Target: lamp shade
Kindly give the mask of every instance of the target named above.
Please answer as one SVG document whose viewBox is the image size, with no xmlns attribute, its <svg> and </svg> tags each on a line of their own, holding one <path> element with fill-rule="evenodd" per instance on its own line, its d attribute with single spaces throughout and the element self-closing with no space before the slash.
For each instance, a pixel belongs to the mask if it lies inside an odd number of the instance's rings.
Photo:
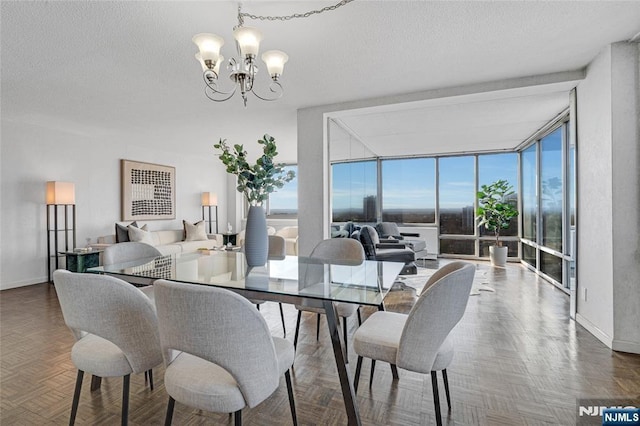
<svg viewBox="0 0 640 426">
<path fill-rule="evenodd" d="M 224 39 L 217 35 L 209 33 L 201 33 L 194 36 L 192 40 L 198 47 L 200 52 L 199 52 L 203 61 L 211 60 L 212 62 L 217 63 L 219 58 L 220 49 L 224 43 Z"/>
<path fill-rule="evenodd" d="M 74 183 L 66 182 L 50 181 L 46 183 L 46 205 L 75 205 L 75 187 Z"/>
<path fill-rule="evenodd" d="M 259 50 L 259 46 L 262 39 L 262 35 L 260 31 L 255 28 L 242 26 L 237 28 L 233 32 L 234 36 L 240 48 L 241 54 L 244 58 L 248 55 L 256 56 Z"/>
<path fill-rule="evenodd" d="M 282 75 L 283 71 L 284 65 L 288 60 L 288 55 L 282 51 L 276 50 L 270 50 L 263 53 L 261 57 L 265 63 L 267 67 L 269 74 L 272 78 Z"/>
<path fill-rule="evenodd" d="M 208 192 L 203 192 L 201 198 L 201 202 L 202 206 L 217 206 L 217 195 L 216 193 Z"/>
</svg>

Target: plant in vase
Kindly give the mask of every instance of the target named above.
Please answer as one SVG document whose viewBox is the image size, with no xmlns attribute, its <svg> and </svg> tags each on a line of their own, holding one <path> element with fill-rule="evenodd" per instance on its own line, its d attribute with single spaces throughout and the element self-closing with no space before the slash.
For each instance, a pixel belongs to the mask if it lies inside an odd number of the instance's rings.
<svg viewBox="0 0 640 426">
<path fill-rule="evenodd" d="M 502 241 L 500 241 L 500 231 L 509 227 L 511 219 L 517 217 L 519 213 L 516 206 L 516 200 L 511 196 L 514 194 L 513 187 L 505 180 L 498 180 L 488 185 L 482 185 L 480 190 L 477 194 L 478 204 L 476 220 L 478 227 L 484 226 L 489 231 L 494 232 L 495 238 L 495 245 L 490 247 L 490 258 L 493 265 L 500 266 L 504 266 L 506 263 L 508 248 L 502 245 Z"/>
<path fill-rule="evenodd" d="M 247 153 L 242 145 L 236 144 L 230 147 L 223 138 L 213 147 L 220 151 L 219 158 L 226 167 L 226 172 L 237 176 L 237 191 L 243 193 L 250 205 L 248 214 L 244 249 L 247 260 L 248 266 L 260 266 L 266 263 L 268 252 L 268 238 L 265 212 L 262 203 L 268 199 L 269 194 L 281 188 L 295 177 L 293 170 L 285 173 L 284 164 L 275 163 L 274 158 L 278 155 L 275 139 L 267 134 L 257 141 L 262 147 L 263 153 L 253 165 L 249 164 L 247 157 Z"/>
</svg>

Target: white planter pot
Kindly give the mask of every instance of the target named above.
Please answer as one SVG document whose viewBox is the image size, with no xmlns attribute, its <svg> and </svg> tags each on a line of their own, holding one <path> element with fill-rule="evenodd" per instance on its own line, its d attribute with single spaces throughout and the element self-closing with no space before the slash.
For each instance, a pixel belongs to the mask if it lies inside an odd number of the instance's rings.
<svg viewBox="0 0 640 426">
<path fill-rule="evenodd" d="M 490 258 L 492 265 L 497 266 L 505 266 L 507 261 L 508 247 L 506 246 L 490 246 L 489 248 Z"/>
</svg>

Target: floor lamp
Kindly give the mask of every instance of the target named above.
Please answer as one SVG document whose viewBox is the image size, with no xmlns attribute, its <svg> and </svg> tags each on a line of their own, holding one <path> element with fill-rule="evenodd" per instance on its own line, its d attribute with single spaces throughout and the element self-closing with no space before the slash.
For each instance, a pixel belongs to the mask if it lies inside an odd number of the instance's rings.
<svg viewBox="0 0 640 426">
<path fill-rule="evenodd" d="M 217 194 L 210 192 L 203 192 L 201 197 L 202 213 L 202 219 L 205 220 L 205 207 L 208 207 L 208 219 L 209 229 L 208 233 L 212 235 L 212 207 L 215 207 L 215 211 L 216 235 L 218 232 L 218 219 L 217 198 Z"/>
<path fill-rule="evenodd" d="M 55 258 L 55 269 L 59 269 L 59 233 L 64 232 L 64 251 L 69 251 L 70 244 L 69 239 L 69 231 L 72 232 L 71 251 L 76 247 L 76 217 L 75 194 L 75 187 L 74 183 L 64 182 L 48 181 L 46 185 L 47 225 L 47 258 L 48 280 L 51 283 L 52 267 L 52 257 Z M 59 222 L 59 206 L 64 206 L 64 228 L 61 228 Z M 69 206 L 71 206 L 71 228 L 69 222 Z M 51 220 L 53 210 L 53 225 Z M 51 243 L 53 233 L 53 248 Z"/>
</svg>

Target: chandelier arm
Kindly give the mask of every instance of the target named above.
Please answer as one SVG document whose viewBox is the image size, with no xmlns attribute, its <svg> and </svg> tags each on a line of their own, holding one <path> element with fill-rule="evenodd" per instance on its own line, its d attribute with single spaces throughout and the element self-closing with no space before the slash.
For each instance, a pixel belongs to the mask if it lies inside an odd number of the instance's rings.
<svg viewBox="0 0 640 426">
<path fill-rule="evenodd" d="M 207 97 L 209 99 L 216 102 L 223 102 L 229 99 L 235 94 L 236 90 L 236 88 L 232 89 L 234 90 L 230 92 L 222 92 L 215 90 L 211 89 L 210 85 L 206 85 L 204 90 L 205 94 Z M 209 93 L 210 91 L 215 94 L 220 94 L 229 95 L 227 96 L 219 99 L 214 97 Z"/>
<path fill-rule="evenodd" d="M 208 79 L 212 74 L 217 75 L 212 71 L 205 71 L 203 74 L 203 79 L 206 85 L 205 90 L 208 89 L 215 93 L 219 93 L 224 95 L 229 94 L 233 95 L 236 91 L 235 86 L 233 90 L 229 91 L 220 90 L 218 87 L 218 78 L 212 79 Z"/>
<path fill-rule="evenodd" d="M 268 97 L 259 95 L 256 91 L 252 90 L 251 91 L 256 97 L 264 101 L 274 101 L 279 99 L 283 96 L 284 90 L 281 84 L 277 81 L 272 81 L 269 87 L 270 91 L 275 94 L 274 97 Z"/>
</svg>

